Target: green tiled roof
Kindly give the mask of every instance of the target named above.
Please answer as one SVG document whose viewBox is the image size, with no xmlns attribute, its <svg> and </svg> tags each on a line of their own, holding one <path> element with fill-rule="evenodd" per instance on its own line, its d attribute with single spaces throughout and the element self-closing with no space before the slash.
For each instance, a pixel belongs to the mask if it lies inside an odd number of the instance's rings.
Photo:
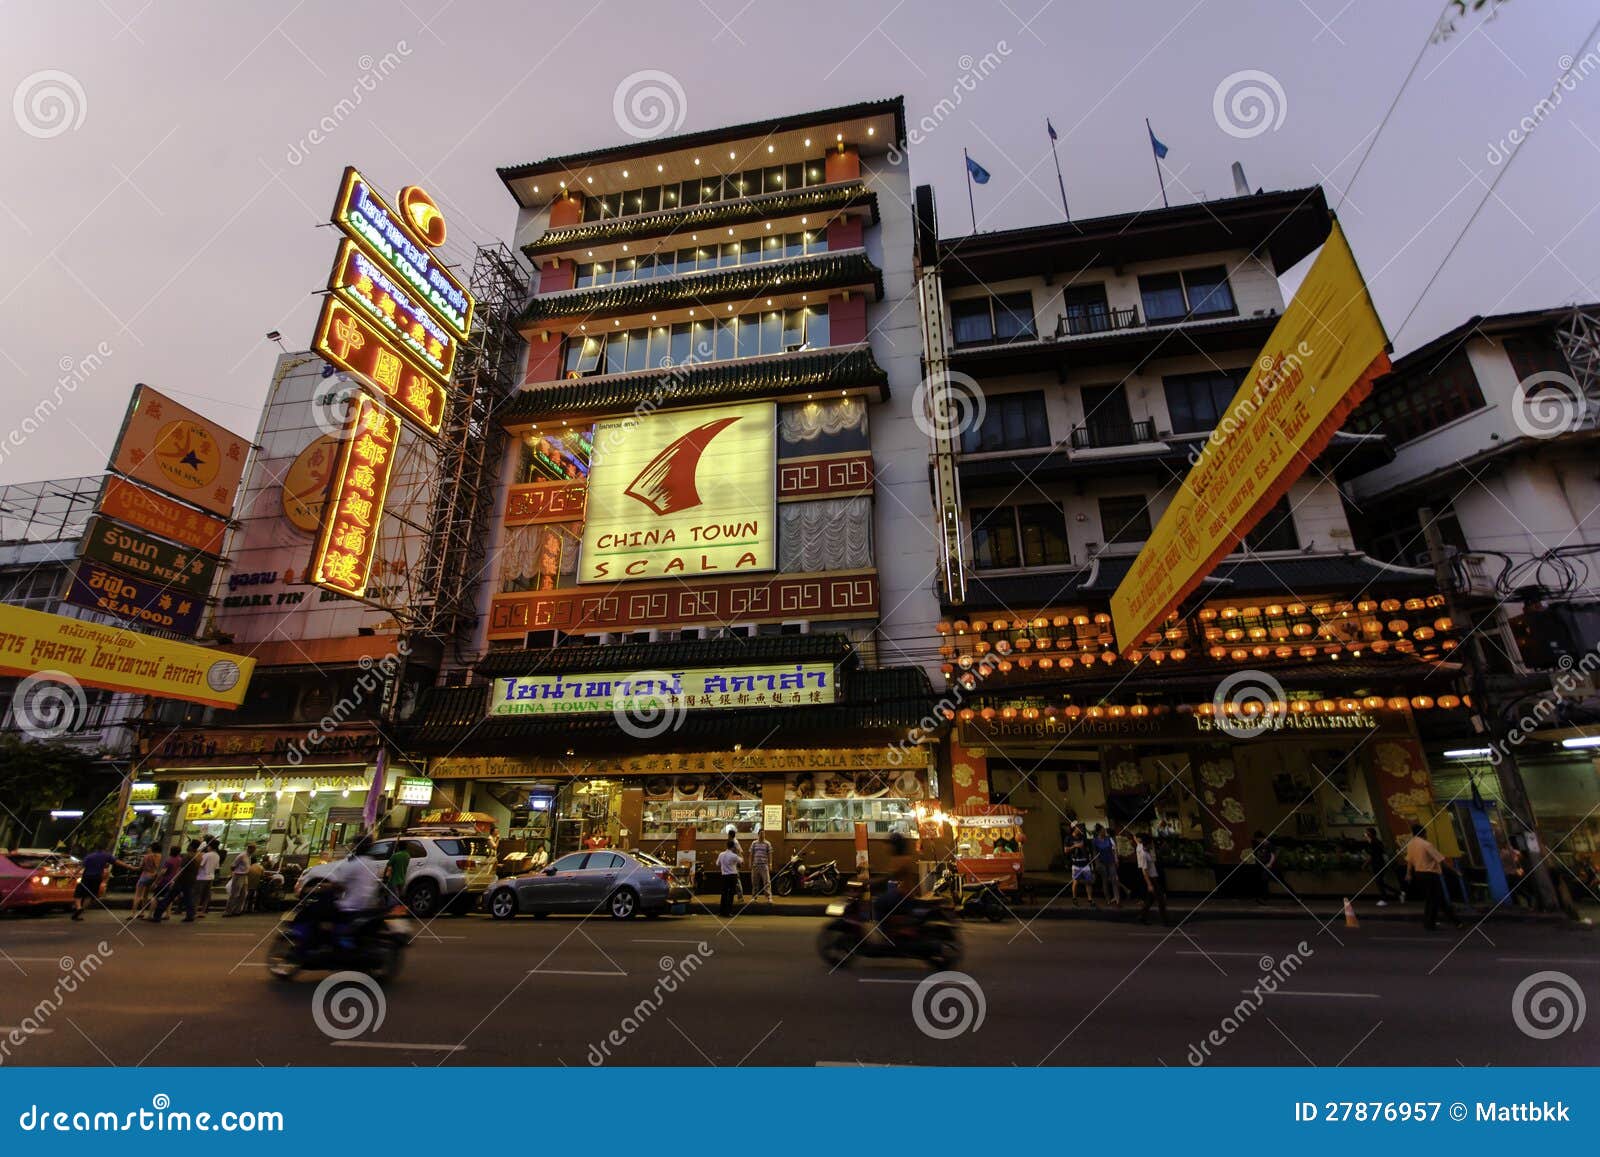
<svg viewBox="0 0 1600 1157">
<path fill-rule="evenodd" d="M 717 402 L 748 400 L 827 388 L 877 387 L 887 391 L 887 377 L 866 344 L 758 358 L 723 361 L 700 368 L 673 367 L 596 378 L 572 379 L 520 391 L 507 398 L 496 412 L 496 419 L 506 426 L 551 415 L 632 410 L 644 403 L 665 410 Z"/>
<path fill-rule="evenodd" d="M 830 213 L 858 206 L 868 206 L 874 226 L 879 219 L 876 195 L 857 180 L 641 215 L 618 217 L 551 229 L 521 249 L 530 259 L 574 248 L 663 237 L 698 230 L 803 213 Z"/>
<path fill-rule="evenodd" d="M 634 281 L 566 291 L 534 298 L 525 308 L 519 320 L 524 326 L 551 319 L 572 317 L 601 318 L 631 314 L 646 310 L 747 300 L 759 295 L 800 290 L 816 291 L 872 284 L 877 298 L 883 293 L 882 273 L 861 248 L 741 266 L 735 266 L 672 278 Z"/>
</svg>

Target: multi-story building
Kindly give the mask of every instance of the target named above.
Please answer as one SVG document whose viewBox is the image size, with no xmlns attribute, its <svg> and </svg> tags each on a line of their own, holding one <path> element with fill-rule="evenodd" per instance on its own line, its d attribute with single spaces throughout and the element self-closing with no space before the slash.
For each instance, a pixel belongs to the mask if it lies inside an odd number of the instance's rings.
<svg viewBox="0 0 1600 1157">
<path fill-rule="evenodd" d="M 1515 755 L 1545 845 L 1588 855 L 1600 849 L 1600 778 L 1591 744 L 1600 732 L 1600 680 L 1595 679 L 1600 632 L 1600 484 L 1595 455 L 1600 436 L 1600 306 L 1583 305 L 1473 318 L 1398 359 L 1348 425 L 1382 434 L 1395 446 L 1395 456 L 1351 478 L 1346 492 L 1359 542 L 1372 556 L 1402 565 L 1443 566 L 1475 628 L 1473 643 L 1495 702 L 1486 704 L 1517 736 Z M 1489 749 L 1439 736 L 1428 743 L 1437 783 L 1453 792 L 1475 779 L 1486 798 L 1499 799 L 1501 784 L 1488 762 Z"/>
<path fill-rule="evenodd" d="M 778 846 L 851 861 L 860 830 L 873 850 L 938 792 L 927 748 L 891 752 L 930 708 L 926 665 L 935 662 L 934 538 L 925 472 L 927 444 L 912 414 L 920 359 L 902 103 L 897 98 L 606 148 L 499 170 L 518 207 L 516 243 L 536 269 L 518 327 L 529 345 L 522 387 L 496 414 L 511 438 L 485 594 L 481 661 L 432 694 L 407 742 L 434 753 L 429 773 L 462 809 L 492 819 L 507 838 L 504 851 L 543 846 L 558 855 L 591 840 L 689 853 L 688 832 L 714 854 L 728 825 L 744 835 L 761 826 Z"/>
<path fill-rule="evenodd" d="M 1284 864 L 1297 871 L 1356 864 L 1346 841 L 1371 825 L 1397 834 L 1434 811 L 1413 715 L 1435 713 L 1466 725 L 1449 655 L 1455 633 L 1428 569 L 1379 561 L 1357 551 L 1339 492 L 1343 481 L 1388 462 L 1392 453 L 1382 435 L 1341 432 L 1180 610 L 1125 657 L 1114 646 L 1109 600 L 1255 360 L 1284 307 L 1277 276 L 1322 244 L 1331 221 L 1321 190 L 1313 187 L 1023 229 L 938 239 L 931 191 L 919 190 L 918 249 L 931 362 L 947 364 L 955 392 L 967 395 L 958 433 L 936 447 L 933 477 L 954 532 L 941 584 L 947 705 L 955 716 L 952 777 L 958 805 L 1005 800 L 1026 807 L 1026 863 L 1040 868 L 1058 856 L 1070 820 L 1175 831 L 1174 866 L 1206 871 L 1236 863 L 1257 828 L 1289 842 Z"/>
</svg>

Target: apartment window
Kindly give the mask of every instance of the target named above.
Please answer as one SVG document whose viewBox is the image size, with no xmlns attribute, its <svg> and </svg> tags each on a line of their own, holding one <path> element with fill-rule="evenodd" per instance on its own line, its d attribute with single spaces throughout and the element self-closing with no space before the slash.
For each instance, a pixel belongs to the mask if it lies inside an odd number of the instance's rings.
<svg viewBox="0 0 1600 1157">
<path fill-rule="evenodd" d="M 64 572 L 56 568 L 37 567 L 14 577 L 8 576 L 0 577 L 0 591 L 5 592 L 0 601 L 6 604 L 40 610 L 50 609 L 54 603 L 57 583 Z"/>
<path fill-rule="evenodd" d="M 826 233 L 818 229 L 788 234 L 766 236 L 712 246 L 668 252 L 637 258 L 624 258 L 611 262 L 588 262 L 578 264 L 575 285 L 580 288 L 629 281 L 685 274 L 707 269 L 776 260 L 827 251 Z"/>
<path fill-rule="evenodd" d="M 824 183 L 825 165 L 819 160 L 808 162 L 769 166 L 721 177 L 712 176 L 681 182 L 672 182 L 598 196 L 585 196 L 583 218 L 585 222 L 611 219 L 623 215 L 667 210 L 767 193 L 774 193 Z"/>
<path fill-rule="evenodd" d="M 1177 272 L 1145 275 L 1138 278 L 1146 322 L 1153 324 L 1180 320 L 1186 317 L 1215 317 L 1236 314 L 1236 306 L 1224 267 L 1217 266 Z"/>
<path fill-rule="evenodd" d="M 1008 450 L 1019 450 L 1047 446 L 1051 444 L 1044 392 L 1034 391 L 1000 395 L 989 398 L 983 422 L 975 428 L 968 428 L 963 432 L 962 449 L 964 454 Z"/>
<path fill-rule="evenodd" d="M 1347 426 L 1353 430 L 1386 434 L 1396 445 L 1412 440 L 1455 419 L 1483 408 L 1485 404 L 1482 390 L 1464 350 L 1458 349 L 1431 369 L 1401 379 L 1392 375 L 1378 382 L 1372 395 L 1353 414 Z"/>
<path fill-rule="evenodd" d="M 692 362 L 742 358 L 827 347 L 830 343 L 830 330 L 826 306 L 760 313 L 723 319 L 616 331 L 600 335 L 569 338 L 564 363 L 566 376 L 584 376 L 598 372 L 611 374 L 682 365 Z"/>
<path fill-rule="evenodd" d="M 1253 529 L 1244 536 L 1244 546 L 1253 552 L 1286 551 L 1298 550 L 1300 546 L 1288 497 L 1284 496 L 1261 518 Z"/>
<path fill-rule="evenodd" d="M 1101 497 L 1098 502 L 1102 530 L 1107 545 L 1139 543 L 1148 540 L 1151 530 L 1147 499 L 1142 496 Z"/>
<path fill-rule="evenodd" d="M 1063 302 L 1067 333 L 1078 334 L 1104 332 L 1113 328 L 1104 284 L 1069 287 L 1064 291 Z"/>
<path fill-rule="evenodd" d="M 1163 380 L 1172 433 L 1193 433 L 1210 431 L 1215 428 L 1226 413 L 1247 371 L 1241 369 L 1229 371 L 1211 371 L 1165 376 Z"/>
<path fill-rule="evenodd" d="M 1008 294 L 959 300 L 951 304 L 954 338 L 957 346 L 988 344 L 1033 339 L 1037 337 L 1031 292 L 1022 291 Z"/>
<path fill-rule="evenodd" d="M 1569 361 L 1552 333 L 1546 332 L 1532 335 L 1507 338 L 1502 344 L 1517 379 L 1520 383 L 1535 374 L 1557 373 L 1570 376 L 1572 372 Z M 1541 387 L 1536 385 L 1533 392 L 1537 392 Z"/>
<path fill-rule="evenodd" d="M 1064 511 L 1054 503 L 1035 503 L 989 508 L 971 508 L 973 554 L 975 566 L 980 569 L 999 569 L 1020 567 L 1065 565 L 1070 562 Z"/>
</svg>

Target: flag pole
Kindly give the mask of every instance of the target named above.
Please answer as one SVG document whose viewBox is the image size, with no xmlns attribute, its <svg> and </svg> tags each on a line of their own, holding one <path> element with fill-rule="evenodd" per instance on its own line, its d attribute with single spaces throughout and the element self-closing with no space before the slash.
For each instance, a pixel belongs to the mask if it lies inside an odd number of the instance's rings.
<svg viewBox="0 0 1600 1157">
<path fill-rule="evenodd" d="M 1147 134 L 1151 146 L 1153 160 L 1157 173 L 1164 207 L 1170 207 L 1164 185 L 1164 176 L 1161 169 L 1159 156 L 1155 147 L 1155 139 L 1148 117 L 1146 118 Z"/>
<path fill-rule="evenodd" d="M 969 211 L 972 222 L 972 232 L 976 234 L 975 204 L 973 197 L 971 164 L 967 151 L 964 147 L 963 151 L 964 161 L 964 168 L 969 196 Z"/>
<path fill-rule="evenodd" d="M 1058 185 L 1060 190 L 1065 220 L 1070 222 L 1070 213 L 1060 164 L 1055 135 L 1051 131 L 1050 136 L 1052 152 L 1058 177 Z M 1049 123 L 1047 119 L 1047 129 Z"/>
</svg>

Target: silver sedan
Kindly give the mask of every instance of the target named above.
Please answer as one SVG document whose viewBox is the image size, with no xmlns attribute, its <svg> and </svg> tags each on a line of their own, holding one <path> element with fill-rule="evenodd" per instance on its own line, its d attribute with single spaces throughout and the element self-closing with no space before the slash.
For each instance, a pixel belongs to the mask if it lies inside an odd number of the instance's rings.
<svg viewBox="0 0 1600 1157">
<path fill-rule="evenodd" d="M 495 919 L 510 919 L 523 913 L 541 917 L 554 913 L 596 914 L 605 912 L 615 918 L 628 919 L 641 912 L 652 917 L 666 911 L 685 912 L 691 895 L 687 887 L 673 880 L 669 866 L 646 853 L 597 850 L 569 854 L 534 872 L 498 881 L 487 892 L 486 905 Z"/>
</svg>

